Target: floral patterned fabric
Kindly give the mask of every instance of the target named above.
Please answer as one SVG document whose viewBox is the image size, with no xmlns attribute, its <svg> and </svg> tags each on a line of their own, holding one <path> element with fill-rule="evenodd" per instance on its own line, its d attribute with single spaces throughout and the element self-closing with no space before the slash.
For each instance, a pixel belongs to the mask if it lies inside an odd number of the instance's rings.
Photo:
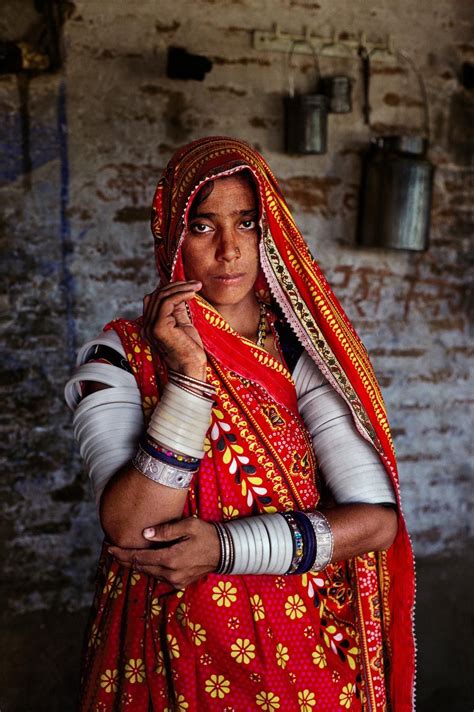
<svg viewBox="0 0 474 712">
<path fill-rule="evenodd" d="M 211 575 L 179 592 L 142 574 L 126 571 L 104 553 L 100 565 L 96 600 L 84 672 L 82 708 L 88 710 L 172 710 L 310 710 L 360 709 L 363 693 L 350 566 L 344 562 L 329 566 L 321 574 L 298 576 L 225 576 Z M 206 454 L 188 497 L 185 516 L 197 515 L 207 520 L 223 520 L 255 514 L 298 509 L 315 510 L 319 497 L 314 478 L 315 462 L 308 436 L 297 410 L 275 400 L 263 387 L 250 388 L 248 380 L 233 372 L 226 373 L 224 384 L 220 366 L 210 357 L 207 380 L 216 386 L 217 397 L 205 446 Z M 111 326 L 119 333 L 132 369 L 139 377 L 145 413 L 151 413 L 158 399 L 155 370 L 149 348 L 139 337 L 139 327 L 136 322 L 116 321 Z M 280 372 L 281 381 L 286 380 L 290 403 L 294 389 L 287 372 Z M 232 337 L 243 348 L 256 349 L 234 333 Z M 278 365 L 271 358 L 268 364 L 269 371 Z M 265 438 L 257 438 L 257 432 L 265 432 Z"/>
<path fill-rule="evenodd" d="M 412 711 L 413 705 L 414 646 L 412 628 L 414 587 L 412 550 L 401 514 L 396 541 L 389 551 L 331 565 L 321 574 L 297 576 L 209 576 L 179 592 L 146 576 L 124 570 L 103 551 L 83 670 L 82 710 L 270 710 L 301 711 L 350 709 Z M 245 143 L 220 137 L 200 140 L 179 151 L 171 160 L 156 190 L 152 223 L 159 274 L 164 281 L 185 278 L 180 251 L 186 217 L 194 195 L 207 180 L 245 168 L 253 173 L 260 197 L 260 274 L 256 287 L 259 298 L 276 303 L 303 346 L 350 407 L 359 431 L 377 448 L 398 493 L 396 466 L 384 405 L 367 354 L 297 230 L 275 180 L 263 158 Z M 188 497 L 184 515 L 223 520 L 260 513 L 315 509 L 319 500 L 316 464 L 308 435 L 298 413 L 294 385 L 288 371 L 263 350 L 236 334 L 210 304 L 196 298 L 190 309 L 208 355 L 207 379 L 217 387 L 217 398 L 206 443 L 206 455 Z M 167 372 L 140 337 L 140 323 L 118 320 L 108 325 L 119 334 L 142 395 L 145 417 L 149 417 L 159 398 Z"/>
</svg>

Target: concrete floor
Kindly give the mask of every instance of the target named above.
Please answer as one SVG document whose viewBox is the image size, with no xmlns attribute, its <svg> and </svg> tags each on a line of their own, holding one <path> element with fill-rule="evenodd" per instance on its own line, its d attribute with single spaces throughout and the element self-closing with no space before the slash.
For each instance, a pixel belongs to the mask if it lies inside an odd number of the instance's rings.
<svg viewBox="0 0 474 712">
<path fill-rule="evenodd" d="M 472 663 L 473 617 L 472 613 L 473 567 L 460 559 L 443 560 L 438 558 L 418 560 L 418 600 L 417 609 L 418 659 L 417 712 L 472 712 L 474 705 L 474 693 L 472 681 Z M 3 622 L 1 634 L 0 712 L 74 712 L 82 635 L 88 613 L 87 609 L 73 613 L 46 611 L 9 619 Z"/>
</svg>

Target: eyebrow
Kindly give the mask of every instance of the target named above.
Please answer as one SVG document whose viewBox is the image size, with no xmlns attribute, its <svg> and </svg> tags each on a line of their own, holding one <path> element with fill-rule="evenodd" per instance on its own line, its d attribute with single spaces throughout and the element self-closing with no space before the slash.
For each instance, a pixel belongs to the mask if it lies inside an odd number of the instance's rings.
<svg viewBox="0 0 474 712">
<path fill-rule="evenodd" d="M 234 216 L 257 215 L 257 211 L 256 207 L 251 209 L 237 210 L 231 212 L 229 215 Z M 219 216 L 219 214 L 214 212 L 205 213 L 203 212 L 197 212 L 193 219 L 200 218 L 206 218 L 211 219 Z"/>
</svg>

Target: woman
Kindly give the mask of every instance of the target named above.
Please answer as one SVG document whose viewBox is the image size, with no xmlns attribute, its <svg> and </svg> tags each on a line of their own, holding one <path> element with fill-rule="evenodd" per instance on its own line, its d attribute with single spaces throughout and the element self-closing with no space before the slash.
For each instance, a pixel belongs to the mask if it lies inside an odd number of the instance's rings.
<svg viewBox="0 0 474 712">
<path fill-rule="evenodd" d="M 400 510 L 394 455 L 383 402 L 366 353 L 299 234 L 273 176 L 262 157 L 243 142 L 218 137 L 202 139 L 183 148 L 171 159 L 155 194 L 152 224 L 161 287 L 145 298 L 143 320 L 117 320 L 106 326 L 104 335 L 83 347 L 78 360 L 82 365 L 69 386 L 69 402 L 86 395 L 75 412 L 75 429 L 100 501 L 100 516 L 107 540 L 101 560 L 85 660 L 82 689 L 82 710 L 322 710 L 410 710 L 413 704 L 414 647 L 412 634 L 413 566 L 411 550 Z"/>
</svg>

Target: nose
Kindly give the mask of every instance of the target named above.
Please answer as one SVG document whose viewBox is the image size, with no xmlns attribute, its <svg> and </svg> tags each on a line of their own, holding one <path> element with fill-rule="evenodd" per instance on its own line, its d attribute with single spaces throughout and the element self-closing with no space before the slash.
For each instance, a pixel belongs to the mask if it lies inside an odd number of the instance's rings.
<svg viewBox="0 0 474 712">
<path fill-rule="evenodd" d="M 228 262 L 231 262 L 239 257 L 240 257 L 240 249 L 238 245 L 238 236 L 233 226 L 223 226 L 218 234 L 218 240 L 216 250 L 216 259 Z"/>
</svg>

